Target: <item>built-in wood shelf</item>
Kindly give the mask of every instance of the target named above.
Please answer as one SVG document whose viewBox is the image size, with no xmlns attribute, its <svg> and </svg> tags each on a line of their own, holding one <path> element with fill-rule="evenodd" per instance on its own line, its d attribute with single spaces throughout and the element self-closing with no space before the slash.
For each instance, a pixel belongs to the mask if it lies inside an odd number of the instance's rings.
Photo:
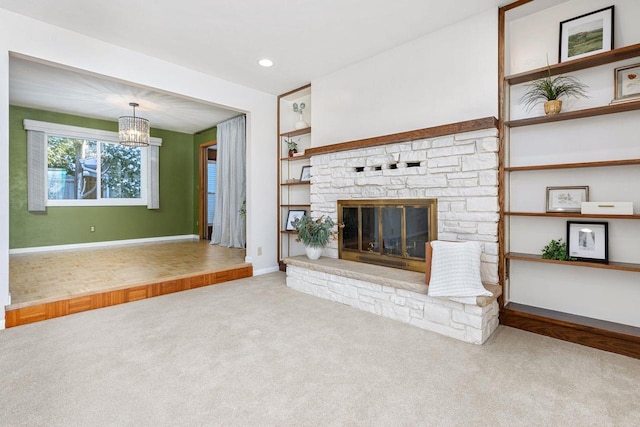
<svg viewBox="0 0 640 427">
<path fill-rule="evenodd" d="M 280 233 L 285 234 L 293 235 L 297 235 L 299 233 L 295 230 L 290 231 L 288 230 L 281 230 Z"/>
<path fill-rule="evenodd" d="M 511 260 L 515 260 L 535 262 L 568 265 L 572 266 L 593 268 L 613 270 L 617 270 L 635 272 L 640 272 L 640 264 L 615 262 L 604 263 L 577 261 L 564 261 L 544 259 L 539 255 L 520 253 L 514 253 L 513 252 L 505 254 L 505 258 Z"/>
<path fill-rule="evenodd" d="M 570 120 L 597 116 L 625 112 L 632 111 L 640 109 L 640 101 L 632 101 L 628 102 L 573 111 L 562 113 L 508 121 L 504 124 L 512 128 L 517 127 L 528 126 L 546 123 Z"/>
<path fill-rule="evenodd" d="M 640 359 L 640 328 L 632 326 L 555 311 L 511 302 L 504 307 L 500 314 L 500 324 L 509 326 L 571 342 Z"/>
<path fill-rule="evenodd" d="M 586 218 L 609 219 L 623 219 L 638 220 L 640 219 L 640 215 L 625 215 L 603 214 L 583 214 L 576 212 L 508 212 L 504 212 L 504 215 L 509 216 L 541 217 L 553 217 L 576 218 Z"/>
<path fill-rule="evenodd" d="M 291 137 L 309 134 L 311 133 L 311 127 L 305 127 L 307 128 L 298 129 L 291 131 L 285 132 L 280 134 L 281 137 Z"/>
<path fill-rule="evenodd" d="M 297 181 L 295 182 L 281 183 L 282 186 L 288 186 L 305 185 L 310 185 L 310 181 Z"/>
<path fill-rule="evenodd" d="M 575 163 L 553 164 L 539 165 L 525 166 L 505 167 L 504 170 L 512 172 L 523 171 L 550 170 L 559 169 L 582 168 L 607 167 L 617 166 L 640 165 L 640 159 L 626 159 L 624 160 L 612 160 L 608 161 L 586 162 Z"/>
<path fill-rule="evenodd" d="M 279 205 L 284 208 L 299 207 L 309 207 L 312 205 L 308 204 L 282 204 L 284 205 Z"/>
<path fill-rule="evenodd" d="M 597 54 L 582 58 L 569 61 L 516 74 L 505 77 L 505 81 L 512 85 L 518 84 L 546 77 L 550 72 L 552 76 L 580 70 L 611 63 L 640 56 L 640 43 Z"/>
</svg>

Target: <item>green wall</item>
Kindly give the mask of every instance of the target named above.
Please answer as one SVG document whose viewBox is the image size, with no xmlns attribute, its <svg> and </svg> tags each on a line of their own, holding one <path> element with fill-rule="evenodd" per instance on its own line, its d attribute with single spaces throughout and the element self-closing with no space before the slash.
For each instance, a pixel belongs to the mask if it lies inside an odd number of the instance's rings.
<svg viewBox="0 0 640 427">
<path fill-rule="evenodd" d="M 23 126 L 23 119 L 29 119 L 117 132 L 117 122 L 94 119 L 20 107 L 10 106 L 10 123 L 9 171 L 10 181 L 10 248 L 20 248 L 166 236 L 192 234 L 196 228 L 194 217 L 194 181 L 197 189 L 197 161 L 193 164 L 198 152 L 194 150 L 194 135 L 151 128 L 151 136 L 162 138 L 163 143 L 160 149 L 160 210 L 149 210 L 144 206 L 62 207 L 48 207 L 46 213 L 30 213 L 27 209 L 27 134 Z M 90 232 L 90 226 L 95 226 L 95 232 Z"/>
<path fill-rule="evenodd" d="M 198 219 L 199 215 L 199 196 L 198 192 L 199 178 L 198 173 L 199 175 L 199 149 L 201 144 L 213 141 L 217 139 L 217 127 L 213 127 L 213 128 L 194 134 L 194 161 L 193 165 L 194 169 L 194 194 L 193 192 L 194 201 L 193 234 L 199 235 Z"/>
</svg>

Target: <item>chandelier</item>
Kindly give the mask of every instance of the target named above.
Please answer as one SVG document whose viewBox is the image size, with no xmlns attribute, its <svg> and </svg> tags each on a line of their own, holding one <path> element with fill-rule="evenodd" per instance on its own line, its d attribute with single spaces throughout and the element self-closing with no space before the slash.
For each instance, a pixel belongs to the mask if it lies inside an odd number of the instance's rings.
<svg viewBox="0 0 640 427">
<path fill-rule="evenodd" d="M 128 104 L 133 108 L 133 116 L 121 116 L 118 121 L 119 125 L 119 141 L 121 145 L 132 147 L 141 147 L 149 145 L 149 120 L 140 117 L 136 117 L 134 109 L 140 105 L 137 103 L 132 102 Z"/>
</svg>

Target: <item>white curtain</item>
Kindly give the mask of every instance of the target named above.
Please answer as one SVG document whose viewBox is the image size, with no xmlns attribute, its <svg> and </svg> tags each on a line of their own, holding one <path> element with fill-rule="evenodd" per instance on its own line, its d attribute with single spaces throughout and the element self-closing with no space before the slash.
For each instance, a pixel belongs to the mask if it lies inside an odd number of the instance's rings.
<svg viewBox="0 0 640 427">
<path fill-rule="evenodd" d="M 217 150 L 216 197 L 211 244 L 217 244 L 221 246 L 243 248 L 245 244 L 245 223 L 244 218 L 240 213 L 246 194 L 245 151 L 245 115 L 224 122 L 217 125 Z"/>
<path fill-rule="evenodd" d="M 147 200 L 147 209 L 159 209 L 160 206 L 159 195 L 159 146 L 155 145 L 148 145 L 148 166 L 147 173 L 148 177 L 147 181 L 148 185 Z"/>
<path fill-rule="evenodd" d="M 27 194 L 28 202 L 28 211 L 33 212 L 45 212 L 47 199 L 47 148 L 45 132 L 28 130 L 27 135 L 27 174 L 28 190 Z"/>
</svg>

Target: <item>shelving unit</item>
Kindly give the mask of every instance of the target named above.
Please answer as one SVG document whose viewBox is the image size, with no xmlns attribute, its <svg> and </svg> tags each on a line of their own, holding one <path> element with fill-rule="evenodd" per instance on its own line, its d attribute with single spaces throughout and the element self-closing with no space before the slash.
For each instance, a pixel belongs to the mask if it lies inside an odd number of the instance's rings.
<svg viewBox="0 0 640 427">
<path fill-rule="evenodd" d="M 287 219 L 290 210 L 303 210 L 310 214 L 310 181 L 300 181 L 302 166 L 310 166 L 310 157 L 306 152 L 310 148 L 311 134 L 311 86 L 307 85 L 286 93 L 278 97 L 278 151 L 277 155 L 278 201 L 277 225 L 278 229 L 278 259 L 281 271 L 286 268 L 282 260 L 287 257 L 304 254 L 304 247 L 300 242 L 296 242 L 297 232 L 285 230 Z M 289 156 L 287 142 L 292 139 L 298 144 L 298 152 L 304 154 L 293 157 Z M 293 103 L 306 104 L 302 115 L 293 111 Z M 301 122 L 305 122 L 303 127 Z"/>
<path fill-rule="evenodd" d="M 640 110 L 640 101 L 586 107 L 553 115 L 520 118 L 510 121 L 512 87 L 551 75 L 579 72 L 596 75 L 595 81 L 602 82 L 604 73 L 610 73 L 613 94 L 613 69 L 618 66 L 617 62 L 640 57 L 640 44 L 635 44 L 579 59 L 506 76 L 504 72 L 509 52 L 504 51 L 507 45 L 514 49 L 513 44 L 506 43 L 505 12 L 529 2 L 517 2 L 502 9 L 500 15 L 501 36 L 500 71 L 502 82 L 500 101 L 500 120 L 502 127 L 501 176 L 501 263 L 506 299 L 499 319 L 502 324 L 634 357 L 640 358 L 640 327 L 593 318 L 599 313 L 612 312 L 606 308 L 599 310 L 586 306 L 584 310 L 572 301 L 560 301 L 555 297 L 573 293 L 588 304 L 598 300 L 598 296 L 589 296 L 589 292 L 609 297 L 608 292 L 622 292 L 640 281 L 640 243 L 640 221 L 638 191 L 625 192 L 618 187 L 631 188 L 629 182 L 640 177 L 638 152 L 631 152 L 629 158 L 623 158 L 631 151 L 618 144 L 621 136 L 628 138 L 629 130 L 618 130 L 622 123 L 640 122 L 640 115 L 631 112 Z M 546 260 L 539 255 L 543 246 L 551 239 L 566 236 L 553 234 L 565 229 L 566 219 L 610 220 L 610 255 L 614 249 L 610 263 Z M 634 201 L 635 215 L 586 214 L 565 212 L 545 212 L 543 200 L 538 193 L 547 186 L 580 184 L 598 188 L 592 195 L 592 200 Z M 613 142 L 611 151 L 617 158 L 609 160 L 599 141 L 579 129 L 591 127 L 609 130 Z M 572 133 L 581 135 L 585 140 L 582 146 L 570 140 Z M 537 150 L 519 145 L 537 140 L 542 142 Z M 569 162 L 571 147 L 576 147 L 575 157 L 586 161 Z M 530 166 L 528 157 L 536 157 L 534 164 Z M 571 313 L 558 310 L 564 304 Z M 605 197 L 610 194 L 619 195 L 611 200 Z M 624 283 L 616 287 L 609 280 Z M 597 68 L 611 63 L 610 69 Z M 596 127 L 589 119 L 598 121 Z M 629 295 L 619 295 L 623 299 Z"/>
</svg>

